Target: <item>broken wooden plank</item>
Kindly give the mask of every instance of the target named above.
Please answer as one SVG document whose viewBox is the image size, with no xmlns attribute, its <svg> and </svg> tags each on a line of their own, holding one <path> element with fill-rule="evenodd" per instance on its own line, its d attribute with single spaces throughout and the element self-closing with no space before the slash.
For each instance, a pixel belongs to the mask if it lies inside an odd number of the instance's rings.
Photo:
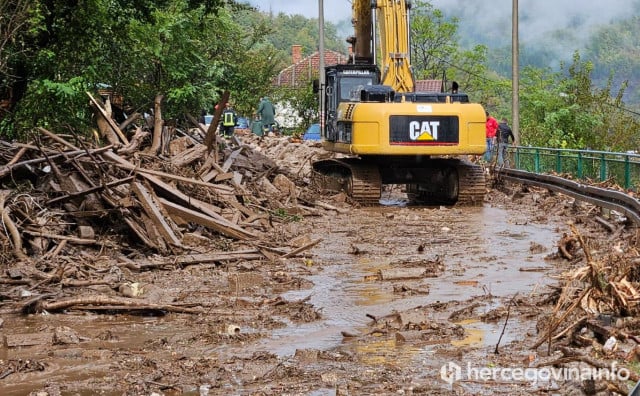
<svg viewBox="0 0 640 396">
<path fill-rule="evenodd" d="M 220 173 L 218 170 L 214 169 L 208 172 L 203 176 L 201 176 L 201 180 L 205 182 L 212 182 L 210 181 L 215 179 Z"/>
<path fill-rule="evenodd" d="M 107 122 L 111 128 L 118 136 L 124 144 L 129 144 L 129 141 L 120 129 L 115 123 L 115 122 L 106 112 L 100 103 L 88 92 L 86 92 L 89 97 L 91 101 L 96 107 Z"/>
<path fill-rule="evenodd" d="M 154 198 L 150 192 L 139 182 L 135 182 L 131 184 L 132 189 L 140 201 L 143 208 L 158 230 L 161 236 L 169 243 L 175 246 L 181 246 L 180 241 L 173 231 L 156 205 L 154 201 Z"/>
<path fill-rule="evenodd" d="M 211 172 L 216 172 L 217 174 L 214 179 L 215 182 L 220 182 L 233 179 L 234 177 L 234 172 L 232 172 L 220 173 L 214 170 Z"/>
<path fill-rule="evenodd" d="M 245 146 L 241 146 L 240 148 L 232 152 L 229 156 L 225 161 L 222 167 L 223 172 L 228 172 L 234 161 L 240 154 L 243 150 L 244 150 Z"/>
<path fill-rule="evenodd" d="M 138 237 L 145 245 L 153 249 L 159 250 L 160 248 L 149 236 L 146 231 L 131 215 L 123 217 L 125 221 L 130 228 Z"/>
<path fill-rule="evenodd" d="M 409 267 L 407 268 L 397 268 L 379 269 L 378 274 L 380 280 L 396 280 L 417 279 L 422 278 L 427 276 L 427 269 L 418 267 Z"/>
<path fill-rule="evenodd" d="M 229 186 L 204 182 L 191 178 L 184 177 L 163 172 L 140 168 L 132 164 L 116 163 L 115 166 L 142 174 L 154 184 L 158 184 L 145 175 L 149 175 L 157 176 L 190 184 L 202 186 L 210 188 L 214 190 L 221 195 L 231 195 L 235 194 L 235 189 Z M 169 189 L 173 190 L 175 189 L 171 188 Z"/>
<path fill-rule="evenodd" d="M 131 269 L 144 270 L 169 266 L 173 268 L 177 266 L 185 266 L 203 264 L 209 264 L 218 262 L 244 260 L 244 261 L 261 260 L 266 257 L 257 249 L 249 249 L 245 250 L 222 252 L 213 252 L 202 254 L 190 254 L 166 258 L 161 260 L 145 261 L 137 261 L 135 265 L 129 262 L 121 264 Z"/>
<path fill-rule="evenodd" d="M 244 229 L 221 217 L 215 218 L 195 211 L 162 198 L 158 199 L 170 215 L 176 215 L 185 220 L 208 227 L 226 236 L 238 239 L 245 240 L 259 237 L 258 235 Z"/>
<path fill-rule="evenodd" d="M 38 333 L 16 334 L 9 334 L 5 335 L 4 343 L 8 348 L 29 346 L 46 345 L 52 344 L 53 340 L 53 333 L 49 332 L 42 332 Z"/>
<path fill-rule="evenodd" d="M 303 251 L 307 250 L 316 245 L 322 241 L 323 241 L 323 238 L 320 238 L 296 249 L 282 256 L 282 258 L 287 258 L 292 257 Z"/>
<path fill-rule="evenodd" d="M 85 190 L 67 194 L 63 196 L 55 198 L 50 200 L 45 203 L 48 206 L 57 203 L 80 197 L 86 195 L 102 190 L 106 188 L 113 187 L 122 184 L 127 183 L 135 179 L 135 176 L 131 176 L 123 179 L 118 180 L 86 189 Z"/>
<path fill-rule="evenodd" d="M 171 160 L 172 164 L 177 167 L 182 167 L 190 164 L 198 160 L 203 158 L 207 152 L 206 145 L 198 144 L 174 156 Z"/>
</svg>

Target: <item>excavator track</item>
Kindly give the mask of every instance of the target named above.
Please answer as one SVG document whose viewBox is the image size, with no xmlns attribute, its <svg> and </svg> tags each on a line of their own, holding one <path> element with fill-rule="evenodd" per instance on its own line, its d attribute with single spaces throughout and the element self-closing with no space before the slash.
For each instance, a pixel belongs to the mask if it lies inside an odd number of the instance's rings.
<svg viewBox="0 0 640 396">
<path fill-rule="evenodd" d="M 381 190 L 382 184 L 380 174 L 377 165 L 373 164 L 362 163 L 357 159 L 332 159 L 319 161 L 314 163 L 312 176 L 314 185 L 319 188 L 326 190 L 337 191 L 342 191 L 346 193 L 355 201 L 364 206 L 371 206 L 378 205 L 381 195 Z"/>
<path fill-rule="evenodd" d="M 458 199 L 455 206 L 482 206 L 486 192 L 486 181 L 483 167 L 462 160 L 457 167 L 458 175 Z"/>
</svg>

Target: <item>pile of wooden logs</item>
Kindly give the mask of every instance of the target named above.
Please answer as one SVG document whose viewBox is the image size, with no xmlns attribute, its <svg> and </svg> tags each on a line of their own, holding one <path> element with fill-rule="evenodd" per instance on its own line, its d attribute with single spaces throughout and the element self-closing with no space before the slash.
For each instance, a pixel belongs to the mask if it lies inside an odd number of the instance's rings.
<svg viewBox="0 0 640 396">
<path fill-rule="evenodd" d="M 144 123 L 142 117 L 132 117 L 119 126 L 110 116 L 108 102 L 104 104 L 90 96 L 104 145 L 80 135 L 63 135 L 41 128 L 37 129 L 28 143 L 0 142 L 0 210 L 4 230 L 0 234 L 1 262 L 31 257 L 50 258 L 60 253 L 68 244 L 77 245 L 114 246 L 166 254 L 185 253 L 185 233 L 192 240 L 195 234 L 204 239 L 221 238 L 244 241 L 255 239 L 269 230 L 274 220 L 273 213 L 284 205 L 297 202 L 298 196 L 294 182 L 280 174 L 276 163 L 235 138 L 224 140 L 217 137 L 215 128 L 205 129 L 193 119 L 196 128 L 183 132 L 162 122 L 158 103 L 153 122 Z"/>
</svg>

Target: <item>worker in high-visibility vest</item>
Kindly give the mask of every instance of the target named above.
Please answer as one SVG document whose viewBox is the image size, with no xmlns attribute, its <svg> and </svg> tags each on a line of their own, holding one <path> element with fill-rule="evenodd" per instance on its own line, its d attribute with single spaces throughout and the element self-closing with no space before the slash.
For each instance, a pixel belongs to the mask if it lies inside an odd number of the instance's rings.
<svg viewBox="0 0 640 396">
<path fill-rule="evenodd" d="M 226 103 L 225 109 L 223 110 L 222 117 L 222 135 L 225 137 L 231 137 L 234 133 L 234 128 L 238 122 L 238 118 L 237 114 L 229 103 Z"/>
</svg>

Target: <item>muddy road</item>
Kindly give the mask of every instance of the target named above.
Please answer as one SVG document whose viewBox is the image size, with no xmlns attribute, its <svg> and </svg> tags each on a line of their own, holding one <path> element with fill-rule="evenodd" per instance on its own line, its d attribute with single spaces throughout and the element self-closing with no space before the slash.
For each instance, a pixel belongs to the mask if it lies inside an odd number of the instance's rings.
<svg viewBox="0 0 640 396">
<path fill-rule="evenodd" d="M 493 190 L 482 208 L 407 207 L 393 193 L 383 197 L 384 206 L 373 208 L 344 208 L 286 222 L 272 238 L 298 246 L 320 241 L 309 250 L 285 259 L 254 261 L 238 260 L 135 273 L 122 269 L 120 276 L 156 302 L 185 307 L 185 312 L 167 312 L 160 309 L 133 309 L 129 312 L 111 311 L 109 307 L 73 309 L 57 314 L 3 315 L 0 384 L 1 395 L 178 395 L 249 395 L 484 394 L 573 393 L 572 382 L 535 377 L 506 381 L 495 378 L 451 378 L 449 369 L 461 366 L 464 370 L 498 367 L 527 368 L 544 358 L 544 351 L 530 348 L 540 336 L 538 329 L 554 308 L 552 295 L 558 291 L 557 275 L 566 269 L 567 261 L 557 257 L 557 243 L 577 214 L 589 211 L 567 198 L 542 191 L 522 191 L 518 185 L 504 191 Z M 109 286 L 90 286 L 94 292 L 106 291 Z M 109 257 L 92 257 L 95 267 Z M 188 312 L 192 307 L 204 307 L 204 311 Z"/>
</svg>

